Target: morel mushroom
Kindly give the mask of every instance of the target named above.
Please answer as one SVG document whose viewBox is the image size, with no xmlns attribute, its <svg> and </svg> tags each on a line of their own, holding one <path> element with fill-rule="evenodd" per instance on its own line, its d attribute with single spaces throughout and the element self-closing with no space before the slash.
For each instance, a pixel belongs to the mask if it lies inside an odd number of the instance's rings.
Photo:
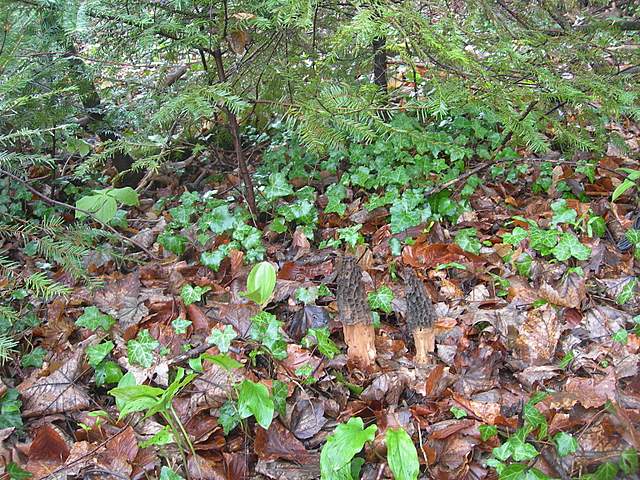
<svg viewBox="0 0 640 480">
<path fill-rule="evenodd" d="M 431 354 L 435 349 L 435 333 L 433 325 L 436 315 L 432 302 L 423 283 L 412 268 L 406 267 L 403 272 L 405 283 L 405 294 L 407 305 L 407 315 L 406 319 L 413 336 L 416 350 L 415 363 L 422 364 L 430 363 L 431 359 Z"/>
<path fill-rule="evenodd" d="M 372 314 L 366 297 L 362 280 L 362 272 L 354 257 L 343 257 L 338 260 L 337 289 L 336 297 L 340 322 L 342 323 L 344 339 L 348 347 L 348 359 L 361 368 L 366 368 L 372 366 L 376 358 L 375 333 L 372 323 Z"/>
</svg>

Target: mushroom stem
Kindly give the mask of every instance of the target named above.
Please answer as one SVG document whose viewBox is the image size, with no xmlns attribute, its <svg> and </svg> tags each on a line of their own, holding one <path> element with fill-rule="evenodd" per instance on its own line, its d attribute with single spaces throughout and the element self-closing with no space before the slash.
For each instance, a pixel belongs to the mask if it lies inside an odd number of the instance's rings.
<svg viewBox="0 0 640 480">
<path fill-rule="evenodd" d="M 376 358 L 375 333 L 373 325 L 369 324 L 358 323 L 350 325 L 343 325 L 343 333 L 345 342 L 348 347 L 348 359 L 361 368 L 365 368 L 370 366 L 374 363 Z"/>
<path fill-rule="evenodd" d="M 432 354 L 435 350 L 435 332 L 433 327 L 418 327 L 413 331 L 413 335 L 416 351 L 415 362 L 419 364 L 427 364 L 432 363 Z"/>
</svg>

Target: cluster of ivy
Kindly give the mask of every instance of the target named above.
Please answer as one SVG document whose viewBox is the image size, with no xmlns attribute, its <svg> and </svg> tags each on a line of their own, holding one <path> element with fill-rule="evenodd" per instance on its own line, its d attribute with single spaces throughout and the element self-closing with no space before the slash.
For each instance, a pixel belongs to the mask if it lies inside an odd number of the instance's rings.
<svg viewBox="0 0 640 480">
<path fill-rule="evenodd" d="M 218 270 L 223 259 L 227 257 L 232 249 L 245 251 L 245 259 L 249 264 L 263 259 L 265 252 L 261 231 L 249 224 L 250 216 L 246 210 L 227 201 L 195 192 L 185 192 L 179 198 L 179 205 L 168 210 L 171 220 L 164 231 L 158 238 L 158 242 L 166 249 L 178 255 L 183 254 L 192 240 L 198 244 L 200 250 L 207 249 L 201 253 L 200 259 L 201 263 L 214 271 Z M 224 238 L 229 241 L 220 242 Z M 211 244 L 217 246 L 208 248 Z"/>
</svg>

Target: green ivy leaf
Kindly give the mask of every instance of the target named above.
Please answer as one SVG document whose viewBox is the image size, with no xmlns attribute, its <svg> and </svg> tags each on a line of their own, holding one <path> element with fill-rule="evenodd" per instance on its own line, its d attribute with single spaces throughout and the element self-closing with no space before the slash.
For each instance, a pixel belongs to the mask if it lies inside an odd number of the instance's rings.
<svg viewBox="0 0 640 480">
<path fill-rule="evenodd" d="M 184 480 L 183 477 L 174 472 L 172 469 L 166 466 L 163 466 L 161 470 L 159 480 Z"/>
<path fill-rule="evenodd" d="M 327 205 L 324 210 L 325 213 L 337 213 L 340 217 L 345 213 L 346 209 L 346 205 L 342 203 L 342 200 L 346 198 L 346 190 L 345 186 L 339 183 L 329 185 L 325 193 L 327 197 L 328 201 Z"/>
<path fill-rule="evenodd" d="M 319 288 L 315 286 L 312 286 L 307 288 L 301 287 L 296 290 L 295 296 L 297 300 L 302 302 L 306 305 L 311 305 L 315 303 L 319 296 Z"/>
<path fill-rule="evenodd" d="M 187 284 L 182 287 L 180 294 L 181 297 L 185 306 L 187 306 L 202 300 L 202 296 L 212 288 L 208 286 L 204 287 L 198 286 L 194 286 Z"/>
<path fill-rule="evenodd" d="M 635 448 L 629 447 L 623 451 L 620 457 L 619 465 L 621 470 L 627 475 L 632 475 L 638 472 L 639 463 L 638 458 L 638 454 Z"/>
<path fill-rule="evenodd" d="M 628 333 L 626 329 L 619 329 L 619 330 L 612 334 L 612 340 L 625 346 L 628 342 Z"/>
<path fill-rule="evenodd" d="M 502 235 L 503 242 L 506 244 L 517 245 L 527 238 L 529 237 L 529 232 L 523 228 L 518 226 L 513 229 L 511 233 L 507 233 Z"/>
<path fill-rule="evenodd" d="M 551 204 L 551 208 L 554 213 L 551 221 L 551 225 L 554 226 L 560 224 L 569 224 L 573 225 L 577 218 L 577 212 L 572 208 L 567 205 L 567 201 L 564 199 L 559 199 Z"/>
<path fill-rule="evenodd" d="M 6 465 L 5 469 L 5 473 L 9 475 L 9 480 L 25 480 L 33 477 L 33 474 L 23 469 L 14 462 L 11 462 Z"/>
<path fill-rule="evenodd" d="M 272 201 L 278 198 L 286 197 L 292 195 L 294 192 L 292 187 L 287 180 L 285 173 L 281 172 L 271 173 L 269 177 L 269 184 L 265 188 L 263 194 L 267 200 Z"/>
<path fill-rule="evenodd" d="M 539 252 L 545 256 L 551 254 L 552 250 L 557 245 L 559 233 L 555 230 L 545 230 L 535 226 L 531 226 L 529 232 L 530 244 L 531 248 Z"/>
<path fill-rule="evenodd" d="M 615 480 L 617 476 L 619 470 L 618 466 L 611 462 L 606 462 L 598 467 L 594 473 L 592 479 L 595 480 Z"/>
<path fill-rule="evenodd" d="M 368 294 L 368 300 L 370 307 L 374 310 L 380 310 L 388 314 L 392 313 L 392 302 L 394 298 L 394 295 L 391 289 L 387 286 L 381 286 L 380 288 Z"/>
<path fill-rule="evenodd" d="M 417 480 L 420 466 L 417 451 L 413 442 L 410 437 L 403 428 L 388 428 L 385 435 L 387 450 L 387 458 L 388 464 L 396 480 Z"/>
<path fill-rule="evenodd" d="M 223 430 L 225 436 L 229 434 L 232 430 L 238 426 L 242 420 L 238 412 L 238 410 L 234 402 L 227 400 L 223 405 L 218 411 L 218 423 L 222 426 Z"/>
<path fill-rule="evenodd" d="M 553 438 L 559 456 L 564 457 L 572 454 L 576 452 L 578 447 L 578 442 L 575 437 L 570 434 L 563 432 L 558 432 Z"/>
<path fill-rule="evenodd" d="M 84 327 L 89 329 L 95 331 L 99 328 L 107 332 L 116 321 L 109 315 L 104 314 L 95 306 L 85 307 L 83 314 L 75 322 L 77 326 Z"/>
<path fill-rule="evenodd" d="M 479 426 L 480 436 L 482 441 L 486 441 L 498 434 L 497 426 L 493 425 L 481 425 Z"/>
<path fill-rule="evenodd" d="M 284 360 L 287 356 L 287 344 L 280 330 L 282 322 L 278 321 L 274 315 L 263 311 L 251 318 L 251 327 L 250 334 L 251 338 L 260 342 L 264 345 L 277 360 Z"/>
<path fill-rule="evenodd" d="M 306 348 L 310 348 L 313 344 L 312 338 L 314 340 L 319 352 L 330 360 L 340 353 L 340 350 L 330 337 L 330 332 L 328 327 L 324 327 L 320 328 L 310 328 L 303 340 L 303 344 Z"/>
<path fill-rule="evenodd" d="M 21 359 L 21 366 L 24 368 L 33 367 L 38 368 L 42 367 L 45 356 L 47 352 L 43 347 L 37 347 L 28 354 L 24 355 Z"/>
<path fill-rule="evenodd" d="M 322 480 L 334 480 L 343 479 L 337 474 L 348 465 L 350 473 L 350 465 L 351 461 L 356 454 L 361 451 L 365 443 L 370 442 L 374 440 L 377 429 L 376 425 L 372 425 L 364 429 L 364 425 L 362 419 L 358 417 L 351 417 L 347 423 L 339 424 L 336 428 L 333 434 L 329 435 L 325 444 L 322 448 L 320 462 Z"/>
<path fill-rule="evenodd" d="M 530 401 L 525 404 L 523 411 L 524 425 L 531 431 L 539 428 L 537 438 L 541 440 L 547 436 L 548 426 L 546 419 L 542 413 L 534 406 L 534 402 Z"/>
<path fill-rule="evenodd" d="M 477 228 L 466 228 L 458 231 L 455 236 L 454 241 L 459 246 L 464 250 L 475 254 L 479 254 L 481 249 L 481 244 L 477 236 Z"/>
<path fill-rule="evenodd" d="M 454 418 L 459 419 L 467 417 L 467 411 L 462 408 L 455 406 L 450 407 L 450 411 L 454 417 Z"/>
<path fill-rule="evenodd" d="M 202 265 L 216 272 L 219 270 L 221 263 L 228 255 L 230 251 L 234 245 L 230 243 L 228 244 L 224 244 L 215 250 L 211 252 L 202 252 L 200 257 L 200 261 Z"/>
<path fill-rule="evenodd" d="M 572 257 L 573 257 L 579 260 L 588 260 L 591 255 L 591 249 L 581 243 L 575 235 L 564 231 L 560 236 L 557 244 L 551 251 L 556 259 L 560 261 L 565 261 Z"/>
<path fill-rule="evenodd" d="M 138 333 L 136 339 L 129 340 L 127 343 L 127 353 L 129 362 L 133 364 L 139 365 L 145 368 L 149 368 L 153 363 L 153 351 L 160 345 L 159 342 L 152 337 L 146 328 Z"/>
<path fill-rule="evenodd" d="M 210 230 L 215 234 L 221 234 L 235 227 L 239 223 L 236 217 L 229 210 L 228 205 L 224 204 L 213 209 L 203 216 L 202 220 L 208 225 Z"/>
<path fill-rule="evenodd" d="M 221 353 L 225 353 L 228 352 L 232 341 L 237 337 L 236 333 L 233 327 L 229 325 L 225 325 L 224 329 L 222 330 L 216 328 L 212 328 L 210 335 L 206 340 L 209 344 L 216 345 Z"/>
<path fill-rule="evenodd" d="M 186 237 L 174 233 L 166 229 L 163 233 L 158 236 L 158 242 L 162 247 L 171 252 L 177 255 L 182 255 L 185 251 L 187 245 L 189 241 Z"/>
<path fill-rule="evenodd" d="M 338 238 L 343 241 L 353 249 L 359 244 L 364 243 L 364 237 L 358 232 L 362 227 L 361 223 L 353 226 L 338 229 Z"/>
<path fill-rule="evenodd" d="M 286 415 L 286 399 L 288 395 L 288 389 L 287 384 L 283 382 L 275 379 L 272 383 L 272 392 L 271 392 L 274 404 L 274 408 L 281 416 L 283 419 Z"/>
<path fill-rule="evenodd" d="M 390 210 L 391 218 L 390 223 L 392 234 L 400 233 L 427 220 L 431 215 L 431 209 L 429 205 L 424 203 L 424 194 L 419 190 L 406 190 L 399 201 L 395 201 Z"/>
<path fill-rule="evenodd" d="M 272 422 L 275 409 L 273 401 L 266 386 L 262 384 L 253 382 L 249 380 L 244 380 L 238 390 L 238 412 L 241 418 L 247 418 L 253 415 L 260 426 L 267 430 Z"/>
<path fill-rule="evenodd" d="M 114 348 L 114 344 L 111 340 L 100 344 L 87 347 L 86 352 L 88 360 L 89 365 L 94 368 L 104 360 Z"/>
<path fill-rule="evenodd" d="M 184 319 L 180 318 L 176 318 L 178 319 L 173 320 L 171 324 L 176 334 L 180 335 L 185 334 L 187 333 L 187 329 L 192 323 L 191 321 Z"/>
<path fill-rule="evenodd" d="M 636 277 L 632 277 L 631 279 L 627 281 L 616 298 L 616 304 L 623 305 L 630 301 L 634 295 L 636 287 L 638 281 Z"/>
<path fill-rule="evenodd" d="M 20 395 L 18 390 L 11 388 L 4 394 L 0 400 L 0 429 L 9 428 L 20 428 L 23 424 L 21 416 L 21 410 L 22 402 L 18 399 Z"/>
</svg>

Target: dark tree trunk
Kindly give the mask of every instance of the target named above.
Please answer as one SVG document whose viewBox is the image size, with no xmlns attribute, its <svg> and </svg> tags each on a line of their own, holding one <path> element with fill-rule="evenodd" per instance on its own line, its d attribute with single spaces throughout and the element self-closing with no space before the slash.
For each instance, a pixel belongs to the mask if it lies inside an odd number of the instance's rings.
<svg viewBox="0 0 640 480">
<path fill-rule="evenodd" d="M 374 78 L 374 82 L 383 92 L 387 92 L 387 54 L 385 47 L 386 42 L 384 37 L 378 38 L 373 41 L 374 65 L 373 64 Z"/>
</svg>

